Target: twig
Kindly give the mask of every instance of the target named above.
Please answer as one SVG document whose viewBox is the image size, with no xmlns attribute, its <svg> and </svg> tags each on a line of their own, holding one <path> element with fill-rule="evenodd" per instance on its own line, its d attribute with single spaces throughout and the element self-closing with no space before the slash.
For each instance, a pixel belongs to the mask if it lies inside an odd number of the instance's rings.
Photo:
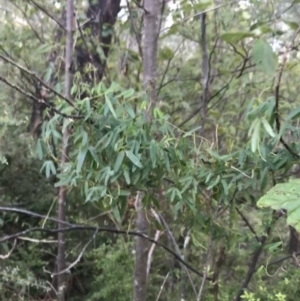
<svg viewBox="0 0 300 301">
<path fill-rule="evenodd" d="M 188 117 L 178 125 L 179 129 L 181 127 L 189 121 L 194 117 L 202 110 L 202 106 L 201 106 L 196 110 Z M 226 91 L 226 90 L 229 86 L 232 80 L 233 80 L 233 76 L 230 81 L 226 85 L 221 88 L 213 95 L 208 99 L 209 102 L 213 99 L 224 90 Z M 211 106 L 210 109 L 212 108 Z"/>
<path fill-rule="evenodd" d="M 167 223 L 161 214 L 159 214 L 155 213 L 159 216 L 161 222 L 165 228 L 169 237 L 169 238 L 173 244 L 175 249 L 176 254 L 181 258 L 182 258 L 180 251 L 180 250 L 172 233 Z M 183 267 L 188 277 L 193 290 L 195 294 L 196 297 L 197 295 L 197 293 L 196 288 L 194 284 L 190 274 L 188 270 L 184 264 Z M 154 213 L 155 211 L 152 209 L 151 211 Z M 212 279 L 211 277 L 210 280 Z"/>
<path fill-rule="evenodd" d="M 16 245 L 17 240 L 15 238 L 13 245 L 13 246 L 9 252 L 5 255 L 0 255 L 0 259 L 4 259 L 2 260 L 9 258 L 13 251 Z"/>
<path fill-rule="evenodd" d="M 148 254 L 147 267 L 147 275 L 149 275 L 152 261 L 152 256 L 154 252 L 156 245 L 155 243 L 152 243 L 151 247 Z M 157 241 L 160 237 L 161 235 L 161 231 L 157 230 L 155 235 L 154 240 Z"/>
<path fill-rule="evenodd" d="M 33 0 L 28 0 L 31 2 L 39 9 L 46 14 L 49 18 L 53 20 L 64 30 L 66 30 L 66 29 L 61 22 L 57 19 L 44 8 L 39 4 L 37 3 Z"/>
<path fill-rule="evenodd" d="M 20 87 L 15 84 L 10 82 L 4 78 L 5 77 L 0 76 L 0 80 L 13 89 L 14 89 L 20 93 L 34 101 L 42 103 L 46 106 L 52 111 L 60 115 L 65 118 L 80 119 L 82 119 L 86 116 L 82 115 L 69 115 L 61 112 L 50 104 L 42 99 L 39 99 L 33 95 L 24 90 Z"/>
<path fill-rule="evenodd" d="M 196 301 L 201 301 L 201 299 L 204 287 L 207 277 L 209 264 L 211 256 L 212 249 L 213 245 L 212 232 L 210 235 L 209 247 L 208 247 L 206 259 L 204 271 L 204 275 L 202 279 L 201 284 L 197 297 Z"/>
<path fill-rule="evenodd" d="M 7 62 L 16 67 L 20 70 L 32 76 L 46 88 L 52 92 L 57 96 L 64 100 L 69 104 L 74 107 L 74 105 L 71 100 L 66 97 L 60 93 L 55 90 L 55 89 L 51 87 L 34 73 L 35 72 L 31 71 L 15 62 L 9 58 L 4 56 L 0 54 L 0 58 Z"/>
<path fill-rule="evenodd" d="M 183 23 L 189 20 L 202 15 L 206 13 L 210 12 L 225 6 L 236 3 L 238 1 L 233 1 L 225 4 L 221 4 L 211 8 L 209 8 L 203 11 L 190 16 L 179 21 L 173 24 L 169 27 L 164 28 L 164 29 L 160 31 L 163 32 L 167 30 L 172 28 L 172 26 L 182 23 Z"/>
<path fill-rule="evenodd" d="M 275 117 L 276 127 L 277 131 L 280 136 L 280 141 L 282 145 L 286 148 L 286 150 L 296 158 L 300 158 L 300 156 L 292 150 L 288 144 L 285 141 L 280 133 L 281 126 L 280 122 L 279 109 L 279 95 L 282 76 L 285 65 L 287 61 L 287 55 L 290 49 L 292 49 L 294 45 L 295 40 L 298 35 L 300 31 L 300 27 L 299 26 L 295 33 L 290 44 L 286 49 L 286 50 L 283 54 L 283 58 L 280 70 L 279 71 L 278 77 L 275 89 Z"/>
<path fill-rule="evenodd" d="M 171 62 L 172 62 L 173 57 L 168 60 L 167 65 L 163 73 L 163 75 L 161 81 L 157 90 L 157 96 L 158 96 L 162 88 L 172 81 L 176 80 L 177 77 L 180 69 L 178 68 L 177 72 L 174 78 L 169 81 L 165 83 L 164 82 L 166 76 L 169 70 Z M 176 48 L 174 52 L 174 56 L 182 44 L 184 42 L 180 42 L 182 43 L 179 43 L 177 48 Z"/>
<path fill-rule="evenodd" d="M 44 269 L 44 271 L 51 274 L 51 277 L 58 276 L 56 275 L 61 275 L 70 271 L 71 267 L 72 268 L 79 262 L 83 255 L 85 251 L 88 246 L 95 238 L 98 232 L 98 230 L 96 229 L 90 240 L 86 243 L 78 256 L 74 262 L 72 263 L 66 268 L 56 273 L 52 273 Z"/>
<path fill-rule="evenodd" d="M 21 231 L 14 234 L 3 236 L 5 237 L 0 238 L 0 243 L 8 241 L 33 232 L 43 232 L 53 234 L 57 234 L 58 232 L 62 232 L 81 231 L 85 230 L 103 232 L 134 236 L 141 237 L 161 247 L 175 258 L 187 268 L 197 275 L 203 278 L 203 274 L 182 259 L 181 256 L 162 243 L 148 236 L 138 232 L 134 231 L 128 231 L 105 227 L 97 227 L 86 225 L 80 225 L 74 224 L 64 221 L 64 222 L 52 217 L 47 217 L 43 215 L 23 209 L 9 207 L 5 207 L 1 206 L 0 211 L 7 212 L 20 213 L 28 215 L 34 217 L 45 219 L 58 223 L 59 222 L 67 226 L 69 226 L 62 229 L 43 228 L 39 227 L 32 228 Z M 208 280 L 212 281 L 212 278 L 207 277 Z"/>
<path fill-rule="evenodd" d="M 10 207 L 0 206 L 0 213 L 1 211 L 6 212 L 19 213 L 31 216 L 32 217 L 38 218 L 55 222 L 56 224 L 59 220 L 58 219 L 51 217 L 50 217 L 33 212 L 28 210 L 14 207 Z M 74 225 L 68 222 L 64 222 L 64 224 L 70 227 Z"/>
<path fill-rule="evenodd" d="M 256 232 L 250 223 L 244 215 L 239 209 L 236 205 L 236 209 L 238 213 L 241 217 L 245 223 L 248 227 L 255 237 L 257 241 L 257 242 L 261 242 L 260 241 L 256 233 Z"/>
<path fill-rule="evenodd" d="M 19 238 L 18 236 L 18 239 L 26 241 L 28 241 L 36 243 L 57 243 L 57 240 L 53 240 L 41 239 L 36 239 L 28 237 L 24 237 L 20 236 Z"/>
<path fill-rule="evenodd" d="M 164 279 L 164 280 L 160 288 L 160 290 L 157 296 L 156 301 L 158 301 L 163 290 L 165 284 L 167 280 L 170 273 L 171 272 L 168 272 L 165 278 Z"/>
<path fill-rule="evenodd" d="M 291 258 L 294 258 L 294 256 L 300 256 L 300 252 L 296 252 L 298 253 L 294 253 L 290 255 L 288 255 L 279 259 L 275 260 L 271 262 L 266 265 L 263 265 L 264 268 L 266 268 L 272 265 L 278 264 L 282 262 Z M 260 267 L 257 267 L 256 270 L 257 271 Z"/>
<path fill-rule="evenodd" d="M 253 254 L 252 259 L 249 265 L 249 267 L 244 280 L 241 285 L 241 286 L 238 291 L 234 300 L 237 301 L 241 301 L 241 296 L 243 295 L 244 291 L 248 286 L 253 276 L 257 270 L 256 267 L 257 263 L 262 252 L 268 237 L 270 234 L 273 226 L 278 219 L 281 215 L 276 215 L 273 211 L 272 220 L 269 225 L 266 229 L 266 235 L 264 235 L 259 239 L 260 241 L 260 245 Z"/>
</svg>

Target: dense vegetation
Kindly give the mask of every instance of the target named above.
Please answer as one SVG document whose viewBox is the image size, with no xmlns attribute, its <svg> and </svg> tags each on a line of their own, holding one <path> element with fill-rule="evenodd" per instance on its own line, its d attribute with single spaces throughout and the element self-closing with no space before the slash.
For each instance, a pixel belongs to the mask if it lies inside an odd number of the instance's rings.
<svg viewBox="0 0 300 301">
<path fill-rule="evenodd" d="M 133 300 L 204 300 L 295 301 L 300 293 L 299 233 L 300 229 L 299 173 L 300 145 L 299 141 L 300 89 L 298 83 L 300 22 L 300 1 L 260 0 L 238 1 L 167 0 L 83 1 L 0 0 L 1 13 L 0 50 L 1 125 L 0 164 L 0 247 L 1 251 L 0 284 L 1 300 L 69 300 L 74 301 Z M 76 14 L 69 10 L 73 2 Z"/>
</svg>

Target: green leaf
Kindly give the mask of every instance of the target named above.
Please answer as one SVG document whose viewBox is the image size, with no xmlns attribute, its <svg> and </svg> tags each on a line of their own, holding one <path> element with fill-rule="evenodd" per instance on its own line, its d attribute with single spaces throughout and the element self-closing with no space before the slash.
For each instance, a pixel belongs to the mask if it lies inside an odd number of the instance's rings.
<svg viewBox="0 0 300 301">
<path fill-rule="evenodd" d="M 298 107 L 298 108 L 294 110 L 287 116 L 287 120 L 292 120 L 296 118 L 299 118 L 300 114 L 300 107 Z"/>
<path fill-rule="evenodd" d="M 121 223 L 122 220 L 120 214 L 119 208 L 116 206 L 112 208 L 113 215 L 116 219 L 118 223 Z"/>
<path fill-rule="evenodd" d="M 38 139 L 37 142 L 36 149 L 38 156 L 38 157 L 41 161 L 43 158 L 43 152 L 42 143 L 41 139 Z"/>
<path fill-rule="evenodd" d="M 82 168 L 82 166 L 86 157 L 86 156 L 88 149 L 89 148 L 85 147 L 78 153 L 77 159 L 77 163 L 76 170 L 77 173 L 81 173 L 80 172 Z"/>
<path fill-rule="evenodd" d="M 261 190 L 264 190 L 266 187 L 267 186 L 268 174 L 269 171 L 268 168 L 266 168 L 261 172 L 260 177 L 260 184 Z"/>
<path fill-rule="evenodd" d="M 99 148 L 103 150 L 103 149 L 107 148 L 110 143 L 111 143 L 114 133 L 115 132 L 110 131 L 110 132 L 101 138 L 97 143 L 95 147 L 95 149 L 98 149 Z"/>
<path fill-rule="evenodd" d="M 181 193 L 183 193 L 191 186 L 193 182 L 193 178 L 191 177 L 189 177 L 184 181 L 185 185 L 181 190 Z"/>
<path fill-rule="evenodd" d="M 82 136 L 82 146 L 84 146 L 88 144 L 88 135 L 86 131 L 84 130 L 83 129 L 81 134 Z"/>
<path fill-rule="evenodd" d="M 74 122 L 70 119 L 66 119 L 66 117 L 63 122 L 62 132 L 64 132 L 71 123 L 72 123 Z"/>
<path fill-rule="evenodd" d="M 300 183 L 299 179 L 294 179 L 286 183 L 281 183 L 276 185 L 269 190 L 266 195 L 260 198 L 256 205 L 259 207 L 270 207 L 274 210 L 286 209 L 287 213 L 287 223 L 292 226 L 298 231 L 300 231 Z"/>
<path fill-rule="evenodd" d="M 92 157 L 97 164 L 97 165 L 100 164 L 100 161 L 98 156 L 95 151 L 95 148 L 93 147 L 89 147 L 88 149 Z"/>
<path fill-rule="evenodd" d="M 112 183 L 116 182 L 118 178 L 122 175 L 123 171 L 121 170 L 117 171 L 119 172 L 113 174 L 113 175 L 110 179 L 110 183 Z"/>
<path fill-rule="evenodd" d="M 251 140 L 251 148 L 252 152 L 255 152 L 257 149 L 259 144 L 260 138 L 260 131 L 261 123 L 260 119 L 256 119 L 253 123 L 253 130 Z"/>
<path fill-rule="evenodd" d="M 250 31 L 252 31 L 266 24 L 266 22 L 258 21 L 260 22 L 257 22 L 250 26 Z"/>
<path fill-rule="evenodd" d="M 49 82 L 51 78 L 53 70 L 52 66 L 50 66 L 50 67 L 46 69 L 46 72 L 44 76 L 44 80 L 45 82 Z"/>
<path fill-rule="evenodd" d="M 134 155 L 132 151 L 125 151 L 126 155 L 133 164 L 140 168 L 144 168 L 143 167 L 139 159 Z"/>
<path fill-rule="evenodd" d="M 170 163 L 168 154 L 165 152 L 164 151 L 164 155 L 165 165 L 168 172 L 171 172 Z"/>
<path fill-rule="evenodd" d="M 126 168 L 123 172 L 124 177 L 127 184 L 128 185 L 130 185 L 131 181 L 130 182 L 129 170 Z"/>
<path fill-rule="evenodd" d="M 108 96 L 106 94 L 105 96 L 105 101 L 111 113 L 114 117 L 115 118 L 117 119 L 116 113 L 110 100 Z"/>
<path fill-rule="evenodd" d="M 211 171 L 207 176 L 205 182 L 205 184 L 208 183 L 213 175 L 213 174 Z"/>
<path fill-rule="evenodd" d="M 269 33 L 274 33 L 274 31 L 271 27 L 266 25 L 267 23 L 268 22 L 264 22 L 258 21 L 260 22 L 255 23 L 250 27 L 250 31 L 253 31 L 257 29 L 259 30 L 259 35 L 261 36 L 262 34 Z"/>
<path fill-rule="evenodd" d="M 55 175 L 56 173 L 56 168 L 52 160 L 48 160 L 46 161 L 45 161 L 41 169 L 41 171 L 45 169 L 45 173 L 47 179 L 48 178 L 52 175 Z"/>
<path fill-rule="evenodd" d="M 274 253 L 272 252 L 278 251 L 278 250 L 280 246 L 280 250 L 282 247 L 282 241 L 277 242 L 273 243 L 272 243 L 265 246 L 266 249 L 268 249 L 268 251 Z"/>
<path fill-rule="evenodd" d="M 202 128 L 202 126 L 199 126 L 185 133 L 183 136 L 184 137 L 190 136 L 192 134 Z"/>
<path fill-rule="evenodd" d="M 270 74 L 271 74 L 275 73 L 277 68 L 278 60 L 276 56 L 273 51 L 272 47 L 265 40 L 261 39 L 257 39 L 254 43 L 254 45 L 252 51 L 253 60 L 263 72 Z"/>
<path fill-rule="evenodd" d="M 130 115 L 131 118 L 135 118 L 135 113 L 131 106 L 130 106 L 126 103 L 124 107 L 125 107 L 126 112 Z"/>
<path fill-rule="evenodd" d="M 172 187 L 174 188 L 170 188 L 167 192 L 168 193 L 170 193 L 170 198 L 171 202 L 173 202 L 175 198 L 176 194 L 176 193 L 175 189 L 177 188 Z"/>
<path fill-rule="evenodd" d="M 131 192 L 128 190 L 121 190 L 118 192 L 118 196 L 126 196 L 127 197 L 131 195 Z"/>
<path fill-rule="evenodd" d="M 222 187 L 223 185 L 224 194 L 227 195 L 229 194 L 227 182 L 223 179 L 221 181 Z"/>
<path fill-rule="evenodd" d="M 109 168 L 111 167 L 108 167 L 107 170 L 107 172 L 105 176 L 104 182 L 105 186 L 107 186 L 110 179 L 114 174 L 114 171 Z"/>
<path fill-rule="evenodd" d="M 268 122 L 265 118 L 261 118 L 263 119 L 261 120 L 263 124 L 265 129 L 267 132 L 271 137 L 275 137 L 276 136 L 272 128 Z"/>
<path fill-rule="evenodd" d="M 299 28 L 299 24 L 298 23 L 285 20 L 282 20 L 284 23 L 290 27 L 290 29 L 295 30 L 297 30 Z M 300 2 L 300 0 L 299 0 L 299 4 Z"/>
<path fill-rule="evenodd" d="M 114 166 L 114 171 L 116 174 L 119 170 L 123 162 L 123 160 L 125 156 L 125 152 L 124 151 L 120 151 L 118 155 Z"/>
<path fill-rule="evenodd" d="M 250 32 L 227 32 L 229 33 L 224 33 L 220 35 L 220 38 L 227 42 L 231 43 L 235 43 L 234 44 L 246 38 L 252 37 L 253 39 L 255 36 L 255 34 Z"/>
<path fill-rule="evenodd" d="M 125 91 L 121 94 L 125 99 L 129 98 L 133 96 L 135 92 L 133 88 L 130 89 Z"/>
<path fill-rule="evenodd" d="M 214 181 L 207 187 L 207 190 L 210 190 L 214 187 L 220 182 L 221 178 L 221 177 L 219 174 Z"/>
<path fill-rule="evenodd" d="M 160 59 L 165 60 L 169 60 L 173 58 L 174 57 L 174 53 L 173 53 L 172 49 L 167 46 L 164 46 L 166 47 L 161 48 L 159 52 L 159 55 Z"/>
<path fill-rule="evenodd" d="M 152 168 L 155 168 L 156 166 L 156 156 L 157 158 L 156 149 L 156 145 L 154 140 L 153 139 L 150 143 L 150 149 L 149 147 L 150 152 L 150 156 L 152 164 Z"/>
<path fill-rule="evenodd" d="M 141 172 L 138 172 L 134 173 L 134 174 L 132 178 L 134 178 L 132 180 L 132 184 L 135 185 L 138 183 L 141 178 Z"/>
<path fill-rule="evenodd" d="M 54 187 L 58 188 L 56 187 L 66 186 L 70 183 L 69 179 L 65 177 L 62 177 L 59 181 L 54 184 Z"/>
</svg>

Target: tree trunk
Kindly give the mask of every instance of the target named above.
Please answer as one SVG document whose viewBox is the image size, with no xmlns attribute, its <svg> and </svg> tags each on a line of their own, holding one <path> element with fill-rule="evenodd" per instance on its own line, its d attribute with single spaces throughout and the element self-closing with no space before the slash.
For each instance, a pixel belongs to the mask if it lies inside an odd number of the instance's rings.
<svg viewBox="0 0 300 301">
<path fill-rule="evenodd" d="M 134 301 L 142 301 L 146 300 L 147 276 L 147 264 L 149 244 L 148 241 L 140 237 L 136 237 L 136 245 L 135 249 L 136 255 L 135 263 L 134 280 Z M 140 192 L 137 192 L 135 203 L 135 208 L 137 213 L 136 226 L 136 230 L 141 233 L 148 235 L 148 222 L 145 209 L 143 207 L 142 200 L 142 196 Z"/>
<path fill-rule="evenodd" d="M 67 0 L 66 17 L 66 38 L 65 61 L 65 97 L 70 99 L 70 94 L 72 83 L 72 75 L 70 71 L 71 66 L 72 62 L 73 48 L 74 12 L 74 5 L 73 0 Z M 58 232 L 58 245 L 57 264 L 57 268 L 59 274 L 65 268 L 65 236 L 64 232 Z M 66 193 L 67 186 L 62 186 L 59 188 L 58 205 L 58 220 L 65 222 Z M 69 129 L 67 126 L 63 133 L 63 141 L 61 157 L 60 163 L 62 167 L 68 160 L 68 147 Z M 64 273 L 58 275 L 57 282 L 58 301 L 65 301 L 66 281 Z M 64 224 L 58 222 L 58 229 L 64 229 Z"/>
<path fill-rule="evenodd" d="M 145 11 L 143 29 L 143 85 L 145 90 L 147 91 L 149 102 L 146 114 L 147 121 L 151 121 L 152 117 L 152 113 L 156 103 L 156 80 L 157 58 L 158 30 L 159 0 L 144 0 L 144 9 Z M 134 301 L 146 301 L 147 285 L 147 270 L 148 244 L 146 240 L 140 237 L 136 237 L 136 255 L 134 277 Z M 136 209 L 137 213 L 136 230 L 145 234 L 148 234 L 148 222 L 145 209 L 143 208 L 142 201 L 139 191 L 136 198 Z"/>
<path fill-rule="evenodd" d="M 158 28 L 159 2 L 158 0 L 144 0 L 144 7 L 145 11 L 143 29 L 143 84 L 144 88 L 147 92 L 149 100 L 149 104 L 147 112 L 147 118 L 149 122 L 152 117 L 152 112 L 155 106 L 156 102 L 156 77 L 157 61 L 157 57 L 158 35 L 159 37 Z"/>
</svg>

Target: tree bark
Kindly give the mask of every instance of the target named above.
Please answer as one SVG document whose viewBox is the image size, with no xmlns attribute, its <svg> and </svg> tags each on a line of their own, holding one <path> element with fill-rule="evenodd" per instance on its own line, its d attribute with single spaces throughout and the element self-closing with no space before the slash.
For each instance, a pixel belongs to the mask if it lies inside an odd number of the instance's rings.
<svg viewBox="0 0 300 301">
<path fill-rule="evenodd" d="M 74 5 L 73 0 L 67 0 L 66 15 L 66 37 L 65 60 L 65 89 L 64 93 L 66 98 L 70 99 L 70 94 L 72 83 L 72 75 L 70 70 L 72 62 L 73 49 L 74 13 Z M 58 232 L 58 244 L 57 263 L 57 267 L 58 273 L 62 271 L 65 267 L 65 236 L 64 232 Z M 64 223 L 66 214 L 65 214 L 67 191 L 66 192 L 67 187 L 62 185 L 59 189 L 58 204 L 58 219 Z M 68 147 L 69 129 L 67 126 L 63 133 L 63 141 L 61 157 L 60 163 L 62 168 L 68 160 Z M 65 299 L 66 283 L 65 274 L 63 273 L 58 275 L 57 282 L 58 301 L 64 301 Z M 64 224 L 58 222 L 58 229 L 64 228 Z"/>
<path fill-rule="evenodd" d="M 159 2 L 158 0 L 157 0 L 144 0 L 144 7 L 145 11 L 143 29 L 143 84 L 144 88 L 147 92 L 149 100 L 149 104 L 147 112 L 147 118 L 149 122 L 152 117 L 152 113 L 154 108 L 156 104 L 156 78 L 157 62 L 157 58 L 158 36 L 159 36 L 158 29 Z"/>
<path fill-rule="evenodd" d="M 144 14 L 143 33 L 143 86 L 147 93 L 149 102 L 146 114 L 146 118 L 150 122 L 152 118 L 152 113 L 156 103 L 156 80 L 157 58 L 158 30 L 159 0 L 145 0 L 144 3 L 145 16 Z M 140 237 L 136 237 L 136 255 L 134 277 L 134 301 L 145 301 L 147 294 L 147 272 L 148 242 L 144 239 Z M 143 208 L 142 201 L 139 191 L 136 198 L 136 209 L 137 213 L 136 226 L 136 230 L 147 235 L 149 230 L 149 227 L 145 209 Z"/>
<path fill-rule="evenodd" d="M 148 241 L 140 237 L 137 237 L 136 240 L 135 252 L 136 256 L 135 260 L 134 283 L 134 301 L 142 301 L 146 300 L 147 278 L 147 265 L 149 245 Z M 145 209 L 143 207 L 142 200 L 142 196 L 140 192 L 137 192 L 135 203 L 135 209 L 137 213 L 136 226 L 136 230 L 141 233 L 148 235 L 148 222 Z"/>
</svg>

